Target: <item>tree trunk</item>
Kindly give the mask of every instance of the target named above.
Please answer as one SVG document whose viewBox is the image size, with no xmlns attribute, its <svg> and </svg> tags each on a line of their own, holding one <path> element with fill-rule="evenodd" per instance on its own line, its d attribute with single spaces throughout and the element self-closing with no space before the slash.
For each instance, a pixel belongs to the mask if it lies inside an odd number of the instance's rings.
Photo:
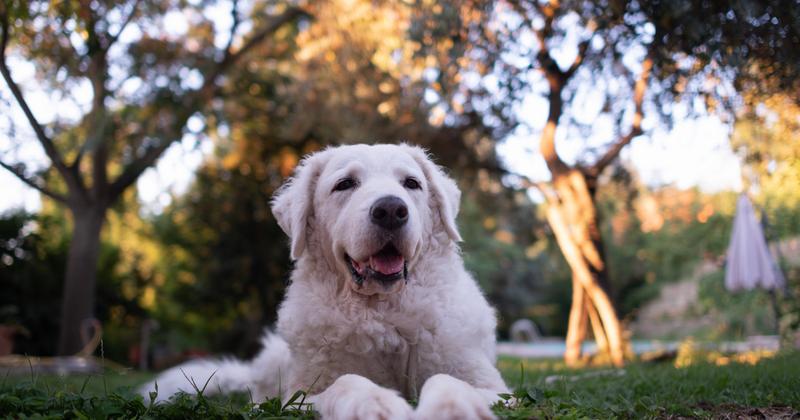
<svg viewBox="0 0 800 420">
<path fill-rule="evenodd" d="M 85 320 L 94 317 L 94 302 L 97 268 L 100 245 L 100 234 L 105 218 L 105 208 L 91 205 L 81 206 L 71 206 L 71 212 L 73 216 L 73 231 L 69 249 L 64 286 L 61 313 L 61 324 L 58 351 L 58 355 L 73 355 L 82 349 L 83 345 L 80 336 L 81 323 Z"/>
<path fill-rule="evenodd" d="M 583 302 L 589 317 L 590 323 L 597 348 L 598 354 L 609 354 L 609 348 L 603 325 L 596 308 L 588 298 Z"/>
<path fill-rule="evenodd" d="M 642 102 L 652 66 L 652 59 L 649 55 L 643 62 L 642 72 L 634 87 L 635 112 L 632 127 L 629 133 L 619 138 L 591 168 L 565 164 L 556 151 L 555 135 L 563 109 L 562 90 L 582 62 L 589 41 L 582 42 L 575 60 L 567 71 L 562 71 L 548 50 L 547 40 L 552 34 L 552 24 L 554 9 L 558 9 L 558 2 L 552 2 L 543 9 L 544 27 L 536 32 L 539 42 L 538 61 L 549 85 L 548 99 L 549 103 L 548 117 L 540 137 L 539 148 L 553 179 L 549 185 L 537 185 L 547 200 L 547 219 L 555 235 L 560 248 L 572 271 L 573 297 L 566 342 L 565 361 L 569 364 L 575 364 L 580 361 L 581 346 L 590 323 L 599 348 L 606 350 L 612 363 L 620 367 L 624 362 L 622 326 L 609 295 L 609 287 L 594 193 L 597 178 L 604 168 L 617 157 L 621 149 L 641 132 L 641 121 L 643 117 Z"/>
<path fill-rule="evenodd" d="M 572 284 L 573 289 L 572 296 L 572 302 L 569 317 L 564 358 L 567 365 L 573 366 L 579 363 L 581 355 L 582 344 L 585 339 L 587 331 L 587 319 L 586 315 L 587 305 L 576 305 L 575 302 L 588 302 L 584 289 L 575 275 L 573 273 Z"/>
<path fill-rule="evenodd" d="M 549 85 L 548 99 L 549 105 L 548 116 L 539 141 L 539 148 L 553 179 L 548 185 L 536 184 L 547 200 L 547 219 L 555 235 L 560 248 L 572 271 L 573 297 L 566 342 L 565 361 L 569 364 L 575 364 L 580 360 L 581 346 L 590 323 L 599 349 L 605 349 L 613 364 L 620 366 L 624 363 L 622 326 L 609 295 L 609 286 L 595 200 L 596 180 L 605 167 L 617 157 L 623 147 L 642 132 L 643 100 L 653 62 L 650 52 L 642 64 L 642 72 L 634 87 L 634 99 L 635 111 L 631 130 L 615 142 L 594 165 L 588 168 L 566 164 L 556 152 L 555 135 L 563 109 L 563 89 L 583 61 L 589 44 L 589 39 L 579 44 L 578 54 L 567 71 L 562 70 L 550 53 L 547 42 L 553 35 L 553 20 L 559 5 L 557 1 L 551 1 L 548 5 L 537 7 L 544 21 L 543 27 L 534 31 L 540 44 L 535 57 Z"/>
<path fill-rule="evenodd" d="M 553 188 L 544 192 L 547 199 L 547 219 L 555 235 L 560 248 L 573 272 L 573 299 L 567 338 L 565 360 L 568 364 L 575 364 L 580 360 L 581 344 L 586 335 L 588 322 L 592 320 L 592 326 L 597 343 L 607 347 L 611 362 L 620 367 L 624 362 L 622 327 L 602 279 L 605 274 L 605 261 L 598 245 L 600 241 L 594 198 L 590 191 L 584 174 L 580 170 L 572 169 L 565 172 L 553 172 Z"/>
</svg>

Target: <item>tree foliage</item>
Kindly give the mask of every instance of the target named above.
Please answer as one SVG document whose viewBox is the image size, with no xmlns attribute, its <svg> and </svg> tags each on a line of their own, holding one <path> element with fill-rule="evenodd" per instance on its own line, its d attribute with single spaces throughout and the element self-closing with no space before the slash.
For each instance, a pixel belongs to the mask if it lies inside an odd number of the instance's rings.
<svg viewBox="0 0 800 420">
<path fill-rule="evenodd" d="M 763 95 L 786 93 L 795 102 L 799 101 L 800 51 L 800 10 L 795 0 L 712 2 L 697 0 L 642 2 L 642 10 L 662 37 L 661 65 L 657 67 L 658 78 L 672 95 L 692 98 L 698 95 L 704 96 L 707 107 L 712 110 L 725 106 L 729 112 L 736 111 L 741 102 L 741 93 L 758 92 Z"/>
<path fill-rule="evenodd" d="M 731 145 L 738 150 L 744 161 L 745 169 L 745 183 L 753 188 L 758 203 L 767 214 L 775 237 L 790 237 L 800 233 L 800 220 L 796 211 L 800 206 L 800 194 L 795 186 L 800 185 L 800 143 L 797 138 L 800 127 L 800 106 L 793 100 L 791 95 L 760 95 L 754 98 L 748 98 L 748 105 L 740 113 L 734 128 Z"/>
<path fill-rule="evenodd" d="M 191 118 L 204 111 L 207 103 L 220 94 L 224 75 L 252 49 L 270 38 L 293 37 L 294 30 L 280 30 L 305 13 L 287 4 L 272 5 L 248 20 L 250 32 L 240 31 L 244 17 L 237 1 L 231 2 L 229 28 L 218 28 L 207 3 L 190 4 L 178 1 L 95 1 L 35 2 L 4 0 L 0 5 L 0 71 L 15 106 L 21 110 L 31 134 L 29 139 L 16 135 L 16 121 L 12 118 L 7 120 L 12 152 L 27 142 L 37 142 L 49 160 L 48 165 L 33 171 L 24 160 L 9 161 L 7 149 L 0 159 L 0 165 L 28 185 L 69 209 L 73 220 L 73 228 L 65 273 L 65 283 L 61 317 L 60 354 L 70 354 L 80 349 L 79 326 L 84 320 L 93 316 L 97 264 L 100 247 L 100 235 L 108 210 L 145 170 L 154 165 L 171 144 L 183 137 Z M 58 106 L 48 122 L 41 119 L 41 111 L 32 109 L 30 90 L 43 89 L 56 103 L 72 101 L 72 115 L 63 115 Z M 36 71 L 37 87 L 21 86 L 9 65 L 14 60 L 32 65 Z M 185 18 L 186 28 L 167 28 L 169 16 Z M 44 175 L 57 180 L 48 184 Z"/>
<path fill-rule="evenodd" d="M 392 51 L 409 43 L 402 19 L 410 19 L 412 10 L 408 5 L 388 4 L 376 6 L 369 2 L 324 2 L 313 7 L 314 20 L 290 48 L 264 62 L 254 62 L 230 74 L 232 85 L 247 95 L 228 94 L 208 125 L 216 146 L 215 154 L 201 167 L 189 191 L 174 202 L 157 221 L 158 240 L 166 245 L 161 271 L 168 274 L 158 298 L 176 308 L 158 315 L 167 323 L 181 325 L 180 319 L 209 319 L 208 325 L 220 325 L 216 346 L 245 354 L 253 350 L 262 326 L 271 323 L 288 276 L 288 247 L 268 208 L 272 193 L 288 177 L 302 155 L 329 145 L 351 142 L 406 141 L 429 148 L 437 162 L 451 169 L 465 193 L 461 223 L 470 238 L 468 266 L 485 276 L 484 283 L 489 293 L 515 302 L 501 310 L 508 323 L 523 312 L 525 293 L 513 293 L 531 289 L 525 284 L 535 272 L 535 263 L 520 252 L 498 260 L 500 250 L 508 251 L 527 241 L 536 222 L 531 217 L 533 209 L 526 197 L 503 188 L 494 150 L 487 148 L 487 128 L 479 121 L 468 120 L 446 123 L 430 117 L 434 105 L 425 94 L 431 82 L 423 77 L 425 69 L 436 65 L 429 59 L 418 59 L 412 54 L 393 56 Z M 517 272 L 510 278 L 497 275 L 502 268 Z M 481 225 L 489 216 L 495 221 L 489 227 Z"/>
<path fill-rule="evenodd" d="M 719 251 L 718 232 L 729 220 L 719 212 L 705 222 L 675 223 L 658 232 L 643 232 L 632 205 L 640 188 L 634 181 L 621 187 L 627 172 L 613 162 L 624 147 L 662 123 L 711 111 L 735 121 L 734 143 L 759 179 L 762 203 L 785 236 L 798 233 L 797 152 L 798 9 L 794 1 L 656 1 L 548 2 L 532 0 L 375 2 L 369 0 L 308 2 L 301 11 L 291 2 L 201 2 L 133 0 L 121 2 L 27 2 L 6 0 L 0 3 L 4 89 L 0 93 L 6 117 L 0 124 L 9 134 L 0 164 L 55 203 L 65 203 L 68 213 L 47 209 L 41 216 L 9 216 L 3 256 L 13 261 L 0 269 L 15 285 L 3 304 L 23 320 L 13 296 L 32 296 L 34 283 L 55 296 L 61 289 L 53 279 L 58 271 L 70 272 L 68 243 L 104 226 L 103 243 L 89 243 L 99 264 L 74 264 L 73 279 L 99 270 L 97 317 L 133 332 L 145 316 L 193 337 L 215 337 L 210 343 L 195 338 L 190 344 L 249 354 L 262 325 L 272 322 L 290 268 L 284 239 L 269 210 L 270 197 L 303 155 L 331 144 L 404 140 L 429 148 L 439 164 L 449 167 L 464 192 L 460 225 L 465 236 L 464 259 L 500 310 L 502 328 L 523 315 L 542 321 L 550 332 L 561 332 L 568 312 L 570 272 L 552 242 L 555 229 L 546 225 L 523 191 L 535 184 L 507 171 L 495 147 L 510 136 L 536 138 L 552 173 L 551 184 L 539 183 L 574 232 L 586 235 L 584 260 L 603 262 L 591 269 L 625 316 L 652 292 L 649 278 L 672 279 L 701 250 Z M 213 141 L 213 152 L 199 169 L 187 193 L 176 196 L 161 214 L 149 214 L 137 205 L 131 186 L 173 143 L 180 141 Z M 43 166 L 25 159 L 25 144 L 39 143 L 49 161 Z M 29 99 L 49 92 L 53 113 Z M 621 234 L 614 229 L 619 214 L 630 215 Z M 88 214 L 101 222 L 79 223 Z M 22 80 L 26 69 L 32 69 L 33 79 Z"/>
</svg>

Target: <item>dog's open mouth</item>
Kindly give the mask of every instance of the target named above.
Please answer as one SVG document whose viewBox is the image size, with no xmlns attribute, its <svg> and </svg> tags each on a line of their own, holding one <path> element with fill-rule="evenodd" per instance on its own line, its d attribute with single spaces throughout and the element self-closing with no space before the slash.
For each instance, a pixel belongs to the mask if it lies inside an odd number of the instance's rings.
<svg viewBox="0 0 800 420">
<path fill-rule="evenodd" d="M 393 244 L 389 243 L 375 254 L 370 256 L 368 260 L 359 262 L 354 260 L 347 255 L 345 257 L 354 280 L 359 285 L 363 284 L 365 279 L 373 279 L 387 285 L 401 279 L 407 279 L 407 265 L 404 257 Z"/>
</svg>

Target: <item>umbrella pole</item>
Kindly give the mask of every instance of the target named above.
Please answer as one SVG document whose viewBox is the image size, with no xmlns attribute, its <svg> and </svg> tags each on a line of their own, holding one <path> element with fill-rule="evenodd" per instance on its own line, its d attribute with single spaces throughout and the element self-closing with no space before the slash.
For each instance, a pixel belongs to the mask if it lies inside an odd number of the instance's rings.
<svg viewBox="0 0 800 420">
<path fill-rule="evenodd" d="M 788 293 L 789 289 L 787 278 L 785 273 L 781 264 L 782 258 L 781 248 L 778 235 L 773 230 L 768 218 L 766 210 L 762 207 L 761 212 L 761 223 L 764 236 L 768 246 L 771 238 L 774 245 L 774 259 L 775 269 L 783 279 L 783 284 L 784 294 Z M 780 320 L 781 316 L 780 309 L 777 298 L 777 292 L 775 287 L 769 290 L 770 301 L 772 305 L 775 318 L 775 330 L 780 337 L 781 333 L 780 328 Z"/>
<path fill-rule="evenodd" d="M 777 293 L 775 289 L 769 289 L 768 292 L 770 299 L 771 304 L 773 311 L 775 322 L 775 330 L 778 335 L 782 334 L 781 333 L 780 328 L 780 323 L 781 313 L 777 298 Z"/>
</svg>

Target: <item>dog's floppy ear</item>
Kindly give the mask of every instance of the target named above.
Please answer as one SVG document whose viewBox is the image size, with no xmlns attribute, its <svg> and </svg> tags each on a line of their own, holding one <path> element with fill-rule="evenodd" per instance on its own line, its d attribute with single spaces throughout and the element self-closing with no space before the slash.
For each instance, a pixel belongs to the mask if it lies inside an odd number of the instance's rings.
<svg viewBox="0 0 800 420">
<path fill-rule="evenodd" d="M 313 211 L 313 201 L 314 191 L 323 166 L 323 152 L 310 155 L 303 159 L 294 170 L 294 175 L 278 189 L 273 197 L 271 205 L 273 214 L 282 230 L 289 236 L 291 242 L 290 255 L 293 260 L 297 260 L 302 254 L 306 246 L 307 225 Z"/>
<path fill-rule="evenodd" d="M 453 241 L 458 242 L 462 240 L 456 225 L 456 219 L 459 209 L 460 199 L 461 193 L 456 184 L 450 177 L 446 175 L 441 167 L 433 163 L 426 152 L 419 147 L 407 145 L 409 151 L 412 156 L 422 168 L 428 184 L 433 201 L 432 205 L 437 209 L 443 226 L 448 235 Z"/>
</svg>

